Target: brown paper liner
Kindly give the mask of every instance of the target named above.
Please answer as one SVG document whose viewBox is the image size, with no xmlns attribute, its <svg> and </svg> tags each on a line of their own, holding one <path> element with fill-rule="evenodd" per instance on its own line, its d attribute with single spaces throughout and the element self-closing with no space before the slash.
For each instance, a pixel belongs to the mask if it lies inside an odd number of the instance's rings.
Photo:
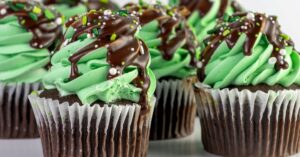
<svg viewBox="0 0 300 157">
<path fill-rule="evenodd" d="M 192 84 L 196 82 L 196 77 L 192 77 L 182 80 L 164 80 L 157 83 L 157 87 L 155 95 L 157 99 L 154 111 L 151 127 L 150 140 L 158 140 L 171 139 L 176 138 L 185 137 L 193 133 L 194 127 L 194 123 L 196 116 L 196 106 L 193 88 Z"/>
<path fill-rule="evenodd" d="M 105 106 L 95 105 L 92 106 L 88 105 L 81 106 L 77 103 L 71 105 L 67 102 L 61 104 L 56 100 L 41 98 L 34 96 L 29 96 L 37 121 L 41 137 L 43 149 L 44 157 L 85 157 L 89 156 L 96 157 L 115 157 L 146 157 L 147 155 L 149 139 L 150 127 L 155 100 L 153 99 L 151 103 L 151 110 L 146 113 L 141 113 L 141 106 L 136 104 L 126 105 L 103 105 Z"/>
<path fill-rule="evenodd" d="M 28 99 L 28 95 L 33 91 L 41 89 L 41 83 L 29 84 L 20 84 L 8 85 L 0 83 L 0 139 L 31 138 L 35 138 L 39 137 L 39 135 L 34 116 Z"/>
<path fill-rule="evenodd" d="M 195 92 L 201 124 L 202 130 L 202 140 L 205 150 L 212 153 L 224 156 L 249 157 L 278 157 L 289 156 L 297 153 L 300 149 L 300 115 L 299 111 L 300 105 L 300 90 L 293 90 L 271 91 L 267 93 L 261 91 L 251 92 L 248 90 L 239 91 L 236 89 L 224 89 L 220 90 L 207 88 L 200 84 L 197 84 L 195 88 Z"/>
</svg>

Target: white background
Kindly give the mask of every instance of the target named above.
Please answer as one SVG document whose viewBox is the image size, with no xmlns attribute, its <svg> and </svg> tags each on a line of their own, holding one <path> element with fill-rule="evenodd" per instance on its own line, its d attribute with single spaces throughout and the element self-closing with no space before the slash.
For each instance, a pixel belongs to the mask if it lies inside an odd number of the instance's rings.
<svg viewBox="0 0 300 157">
<path fill-rule="evenodd" d="M 300 0 L 240 0 L 244 7 L 250 10 L 262 12 L 269 14 L 279 15 L 279 20 L 282 26 L 283 30 L 293 38 L 296 44 L 296 47 L 300 50 L 300 31 L 298 31 L 300 27 Z M 155 142 L 150 144 L 149 155 L 151 157 L 214 157 L 203 151 L 200 140 L 200 129 L 199 122 L 197 122 L 196 129 L 194 135 L 184 139 L 169 141 L 163 143 L 161 142 Z M 26 140 L 22 141 L 14 140 L 0 140 L 0 157 L 41 157 L 42 153 L 41 146 L 39 140 Z M 124 4 L 128 2 L 128 0 L 114 0 L 117 2 Z"/>
</svg>

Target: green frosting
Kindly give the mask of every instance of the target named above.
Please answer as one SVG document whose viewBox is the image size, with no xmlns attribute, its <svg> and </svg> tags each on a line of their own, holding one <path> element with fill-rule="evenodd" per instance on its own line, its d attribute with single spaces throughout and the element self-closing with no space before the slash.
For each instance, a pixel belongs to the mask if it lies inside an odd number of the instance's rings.
<svg viewBox="0 0 300 157">
<path fill-rule="evenodd" d="M 160 48 L 162 45 L 163 40 L 161 36 L 161 22 L 157 18 L 143 25 L 137 36 L 143 40 L 149 48 L 150 53 L 151 57 L 151 66 L 150 66 L 154 73 L 157 79 L 165 77 L 173 77 L 177 78 L 182 79 L 196 74 L 196 68 L 191 65 L 192 56 L 190 51 L 186 48 L 186 43 L 182 42 L 173 54 L 171 59 L 165 59 L 163 55 L 164 52 Z M 188 29 L 185 21 L 181 20 L 177 27 L 173 27 L 172 30 L 168 36 L 168 42 L 169 42 L 176 37 L 179 30 Z M 200 47 L 196 49 L 196 56 L 200 56 Z M 167 10 L 164 14 L 170 18 L 172 18 L 172 15 L 168 15 Z M 193 46 L 198 47 L 198 43 L 196 41 Z M 175 47 L 169 47 L 169 49 L 173 49 Z M 194 34 L 190 36 L 194 36 Z M 194 38 L 196 39 L 196 35 Z"/>
<path fill-rule="evenodd" d="M 32 33 L 27 31 L 24 27 L 19 24 L 17 17 L 13 16 L 9 16 L 0 20 L 0 78 L 0 82 L 5 83 L 31 83 L 35 82 L 40 81 L 42 77 L 47 73 L 45 66 L 49 63 L 50 59 L 49 56 L 51 55 L 47 49 L 36 49 L 31 47 L 29 43 L 33 37 Z"/>
<path fill-rule="evenodd" d="M 272 86 L 276 84 L 281 85 L 287 87 L 293 84 L 300 85 L 300 60 L 299 53 L 294 50 L 293 47 L 286 47 L 285 49 L 287 53 L 284 56 L 285 61 L 290 65 L 287 69 L 276 70 L 274 64 L 270 62 L 270 58 L 272 58 L 273 45 L 269 43 L 269 42 L 264 34 L 260 34 L 257 38 L 255 47 L 253 49 L 252 55 L 248 56 L 245 56 L 243 46 L 246 40 L 246 35 L 242 34 L 239 39 L 235 46 L 231 50 L 227 45 L 225 41 L 217 48 L 206 67 L 205 70 L 206 77 L 203 83 L 211 86 L 214 88 L 224 88 L 230 85 L 239 86 L 255 85 L 262 84 L 266 84 Z"/>
<path fill-rule="evenodd" d="M 136 87 L 137 86 L 132 85 L 132 81 L 138 76 L 138 71 L 136 67 L 131 67 L 125 70 L 127 72 L 122 74 L 122 75 L 111 80 L 107 79 L 108 73 L 110 66 L 107 62 L 107 53 L 108 51 L 106 47 L 100 47 L 82 58 L 77 65 L 81 76 L 71 81 L 69 80 L 71 69 L 70 61 L 68 59 L 72 54 L 76 53 L 79 49 L 84 47 L 90 44 L 96 40 L 91 38 L 83 37 L 83 38 L 64 47 L 56 53 L 53 57 L 51 61 L 52 65 L 53 65 L 50 71 L 44 78 L 43 82 L 46 89 L 52 89 L 56 88 L 60 92 L 61 96 L 65 96 L 75 94 L 79 97 L 83 104 L 90 104 L 98 100 L 108 103 L 112 103 L 118 100 L 129 100 L 137 103 L 140 99 L 141 89 Z M 148 96 L 149 100 L 153 95 L 156 87 L 156 80 L 154 74 L 148 67 L 147 70 L 148 74 L 150 77 L 150 87 L 148 90 Z M 69 33 L 74 33 L 74 29 L 70 27 L 66 36 L 68 37 L 73 36 Z"/>
<path fill-rule="evenodd" d="M 84 13 L 88 11 L 88 7 L 87 9 L 86 5 L 79 3 L 81 4 L 79 4 L 75 6 L 71 6 L 71 7 L 67 4 L 58 4 L 54 5 L 54 6 L 58 12 L 59 12 L 67 19 L 68 19 L 73 16 Z"/>
</svg>

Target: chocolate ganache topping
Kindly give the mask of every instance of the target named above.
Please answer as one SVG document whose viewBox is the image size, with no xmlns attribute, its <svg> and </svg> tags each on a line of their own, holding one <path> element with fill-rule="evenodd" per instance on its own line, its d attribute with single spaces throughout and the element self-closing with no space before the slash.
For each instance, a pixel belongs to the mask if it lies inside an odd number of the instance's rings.
<svg viewBox="0 0 300 157">
<path fill-rule="evenodd" d="M 118 5 L 112 2 L 110 1 L 112 0 L 86 0 L 88 1 L 80 0 L 45 0 L 42 2 L 46 5 L 61 4 L 66 4 L 70 6 L 75 6 L 81 4 L 85 4 L 88 8 L 90 10 L 109 9 L 115 10 L 118 9 Z"/>
<path fill-rule="evenodd" d="M 140 104 L 147 104 L 147 92 L 150 85 L 150 79 L 147 73 L 147 66 L 150 60 L 148 49 L 143 41 L 139 40 L 134 37 L 139 27 L 139 22 L 137 17 L 132 17 L 122 11 L 116 12 L 109 10 L 103 11 L 91 11 L 85 15 L 81 16 L 76 16 L 70 19 L 66 24 L 67 27 L 71 27 L 76 31 L 70 40 L 66 40 L 64 44 L 67 45 L 80 39 L 81 35 L 86 35 L 91 38 L 95 38 L 98 39 L 86 46 L 80 49 L 68 59 L 71 63 L 71 72 L 70 79 L 73 80 L 80 76 L 78 69 L 77 64 L 81 58 L 87 55 L 91 52 L 99 48 L 104 46 L 108 49 L 107 58 L 107 62 L 110 66 L 110 69 L 107 78 L 112 79 L 122 75 L 124 70 L 132 66 L 136 66 L 138 69 L 138 76 L 134 79 L 133 84 L 137 87 L 142 89 L 140 100 Z"/>
<path fill-rule="evenodd" d="M 244 51 L 244 55 L 250 56 L 256 43 L 257 38 L 260 34 L 264 34 L 271 45 L 273 45 L 273 51 L 270 59 L 275 61 L 275 70 L 287 69 L 289 66 L 287 62 L 285 61 L 283 56 L 285 53 L 285 47 L 289 46 L 294 47 L 292 40 L 285 34 L 281 30 L 276 16 L 268 16 L 264 14 L 256 13 L 248 12 L 250 13 L 237 13 L 230 17 L 222 23 L 221 23 L 214 29 L 209 32 L 210 36 L 206 39 L 205 44 L 206 48 L 204 50 L 201 55 L 202 64 L 202 68 L 199 69 L 198 74 L 201 82 L 205 77 L 205 67 L 208 63 L 210 59 L 215 51 L 224 40 L 230 48 L 233 48 L 238 41 L 240 36 L 244 33 L 246 36 L 246 41 L 243 47 Z"/>
<path fill-rule="evenodd" d="M 8 1 L 0 3 L 0 19 L 13 15 L 17 17 L 19 21 L 20 25 L 24 26 L 24 28 L 33 33 L 33 38 L 29 44 L 34 48 L 47 48 L 51 46 L 57 38 L 62 37 L 62 24 L 63 22 L 61 17 L 58 13 L 53 10 L 47 8 L 42 5 L 38 2 L 34 1 L 27 1 L 18 0 L 14 1 Z"/>
<path fill-rule="evenodd" d="M 213 2 L 210 0 L 180 0 L 180 6 L 186 6 L 190 11 L 194 11 L 198 10 L 200 14 L 202 17 L 206 15 L 210 10 L 211 6 L 212 8 Z M 221 4 L 219 9 L 218 16 L 220 18 L 224 16 L 226 12 L 226 9 L 231 5 L 237 13 L 238 12 L 243 10 L 239 4 L 235 1 L 227 0 L 221 0 Z"/>
<path fill-rule="evenodd" d="M 198 62 L 196 57 L 197 53 L 196 52 L 199 45 L 195 35 L 185 21 L 186 21 L 186 17 L 191 13 L 184 7 L 180 7 L 168 8 L 159 4 L 151 5 L 145 5 L 147 4 L 140 5 L 131 3 L 124 6 L 130 12 L 132 16 L 136 16 L 139 17 L 141 25 L 143 26 L 154 20 L 158 20 L 160 29 L 159 37 L 163 40 L 159 48 L 162 52 L 162 56 L 167 60 L 171 60 L 174 54 L 178 49 L 178 48 L 182 47 L 186 48 L 189 52 L 191 56 L 191 65 L 196 66 Z M 172 31 L 176 31 L 175 38 L 170 35 L 174 32 Z"/>
</svg>

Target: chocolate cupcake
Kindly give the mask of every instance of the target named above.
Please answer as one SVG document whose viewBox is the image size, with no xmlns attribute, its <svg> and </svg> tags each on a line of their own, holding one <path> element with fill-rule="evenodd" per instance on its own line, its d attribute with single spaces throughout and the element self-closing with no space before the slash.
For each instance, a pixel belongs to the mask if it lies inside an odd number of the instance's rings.
<svg viewBox="0 0 300 157">
<path fill-rule="evenodd" d="M 206 41 L 206 47 L 203 51 L 201 56 L 202 66 L 198 72 L 198 76 L 201 83 L 196 84 L 195 91 L 202 128 L 202 140 L 205 150 L 212 153 L 227 156 L 288 156 L 299 152 L 298 142 L 300 138 L 299 108 L 300 96 L 300 54 L 294 49 L 294 45 L 289 36 L 281 32 L 276 16 L 268 16 L 264 14 L 248 12 L 235 14 L 209 32 L 210 36 Z"/>
<path fill-rule="evenodd" d="M 234 0 L 213 0 L 215 1 L 209 0 L 170 0 L 170 5 L 173 6 L 184 6 L 191 11 L 191 14 L 189 15 L 188 22 L 191 27 L 195 29 L 197 35 L 197 39 L 201 42 L 208 36 L 207 31 L 211 30 L 212 29 L 216 26 L 218 21 L 223 19 L 223 18 L 233 14 L 233 13 L 243 11 L 244 9 Z"/>
<path fill-rule="evenodd" d="M 0 2 L 0 138 L 30 138 L 39 137 L 35 119 L 28 100 L 28 95 L 34 90 L 41 89 L 41 77 L 47 73 L 46 67 L 50 61 L 50 53 L 48 49 L 54 44 L 55 40 L 62 35 L 62 27 L 61 23 L 62 19 L 58 13 L 41 5 L 40 3 L 36 2 L 12 1 Z"/>
<path fill-rule="evenodd" d="M 199 63 L 197 57 L 200 53 L 195 35 L 186 24 L 185 17 L 189 12 L 183 8 L 167 8 L 161 5 L 149 5 L 144 3 L 143 5 L 131 4 L 126 5 L 125 8 L 130 11 L 131 16 L 139 16 L 142 27 L 138 34 L 141 39 L 143 39 L 150 49 L 151 61 L 151 67 L 158 81 L 158 85 L 155 94 L 157 101 L 152 122 L 150 138 L 152 140 L 159 140 L 183 137 L 190 135 L 193 131 L 196 112 L 196 108 L 192 84 L 196 82 L 196 66 Z"/>
<path fill-rule="evenodd" d="M 149 138 L 150 127 L 155 100 L 153 96 L 156 86 L 156 79 L 149 67 L 150 63 L 150 57 L 148 49 L 143 41 L 139 40 L 135 36 L 139 23 L 137 17 L 132 17 L 122 12 L 113 13 L 111 10 L 103 11 L 92 11 L 81 16 L 75 17 L 66 24 L 68 28 L 65 34 L 66 39 L 60 50 L 53 56 L 51 61 L 52 65 L 50 72 L 45 76 L 43 80 L 46 90 L 34 94 L 29 97 L 36 117 L 41 137 L 45 157 L 94 156 L 113 156 L 136 157 L 145 157 L 147 153 Z"/>
<path fill-rule="evenodd" d="M 108 9 L 115 10 L 119 8 L 118 5 L 112 2 L 110 1 L 112 0 L 43 0 L 43 3 L 46 5 L 52 6 L 56 9 L 62 14 L 64 15 L 66 19 L 70 19 L 69 18 L 78 14 L 82 14 L 88 11 L 89 10 L 98 10 L 102 9 L 104 10 Z"/>
</svg>

